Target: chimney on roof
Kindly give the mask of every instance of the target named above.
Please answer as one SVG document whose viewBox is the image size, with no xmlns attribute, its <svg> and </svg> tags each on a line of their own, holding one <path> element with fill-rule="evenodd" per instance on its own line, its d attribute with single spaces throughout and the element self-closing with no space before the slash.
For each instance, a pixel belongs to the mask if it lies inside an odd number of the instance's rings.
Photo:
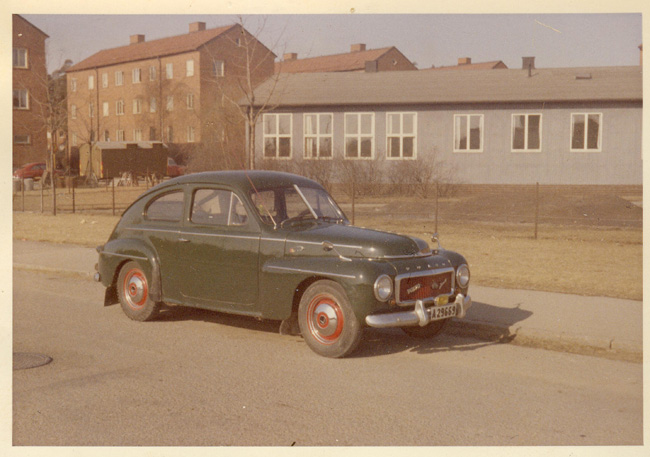
<svg viewBox="0 0 650 457">
<path fill-rule="evenodd" d="M 204 22 L 195 22 L 189 24 L 189 31 L 190 33 L 207 30 L 206 29 L 206 23 Z"/>
<path fill-rule="evenodd" d="M 283 60 L 286 61 L 288 61 L 297 60 L 298 56 L 298 54 L 296 53 L 285 53 L 283 56 Z"/>
<path fill-rule="evenodd" d="M 535 69 L 535 57 L 522 57 L 522 69 L 527 70 L 528 70 L 528 76 L 530 77 L 532 74 L 532 70 Z"/>
<path fill-rule="evenodd" d="M 365 51 L 366 49 L 366 44 L 358 43 L 360 44 L 355 44 L 351 45 L 351 51 L 349 52 L 358 52 Z"/>
<path fill-rule="evenodd" d="M 461 57 L 463 58 L 458 58 L 458 65 L 466 65 L 471 64 L 471 58 L 469 57 Z"/>
<path fill-rule="evenodd" d="M 145 35 L 141 34 L 137 34 L 135 35 L 131 35 L 130 38 L 130 44 L 134 44 L 141 43 L 145 41 Z"/>
</svg>

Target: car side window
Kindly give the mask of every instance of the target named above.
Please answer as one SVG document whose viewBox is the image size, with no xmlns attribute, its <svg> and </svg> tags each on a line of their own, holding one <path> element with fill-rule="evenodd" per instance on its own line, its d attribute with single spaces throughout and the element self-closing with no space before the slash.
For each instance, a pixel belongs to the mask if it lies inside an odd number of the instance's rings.
<svg viewBox="0 0 650 457">
<path fill-rule="evenodd" d="M 239 226 L 246 225 L 248 221 L 248 215 L 241 201 L 237 195 L 230 191 L 215 189 L 199 189 L 194 192 L 192 210 L 190 218 L 193 223 L 208 225 L 223 226 Z"/>
<path fill-rule="evenodd" d="M 154 198 L 147 206 L 145 212 L 145 217 L 147 220 L 177 222 L 182 220 L 183 212 L 183 204 L 184 194 L 182 190 L 170 192 Z"/>
</svg>

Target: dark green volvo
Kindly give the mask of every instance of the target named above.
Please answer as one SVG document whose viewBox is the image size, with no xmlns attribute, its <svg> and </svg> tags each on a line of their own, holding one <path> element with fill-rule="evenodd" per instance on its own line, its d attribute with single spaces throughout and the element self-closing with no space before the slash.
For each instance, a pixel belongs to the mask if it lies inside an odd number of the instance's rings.
<svg viewBox="0 0 650 457">
<path fill-rule="evenodd" d="M 301 333 L 307 344 L 319 355 L 343 358 L 356 348 L 364 327 L 400 327 L 409 335 L 425 338 L 436 336 L 451 317 L 463 318 L 471 302 L 468 291 L 470 273 L 464 256 L 436 247 L 432 250 L 425 241 L 417 238 L 351 226 L 344 214 L 324 188 L 314 181 L 292 174 L 263 171 L 198 173 L 170 180 L 147 191 L 126 210 L 106 244 L 98 247 L 99 261 L 95 279 L 106 286 L 105 305 L 120 303 L 125 314 L 133 320 L 146 321 L 155 317 L 162 304 L 182 305 L 281 321 L 280 333 Z"/>
</svg>

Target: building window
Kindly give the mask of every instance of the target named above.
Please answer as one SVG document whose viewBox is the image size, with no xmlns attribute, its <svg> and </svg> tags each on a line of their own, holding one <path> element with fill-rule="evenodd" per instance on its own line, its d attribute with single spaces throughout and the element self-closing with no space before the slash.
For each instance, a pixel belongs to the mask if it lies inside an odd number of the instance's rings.
<svg viewBox="0 0 650 457">
<path fill-rule="evenodd" d="M 149 80 L 152 81 L 156 80 L 157 74 L 157 70 L 155 66 L 150 66 L 149 69 Z"/>
<path fill-rule="evenodd" d="M 13 109 L 29 109 L 29 97 L 28 90 L 24 89 L 13 89 Z"/>
<path fill-rule="evenodd" d="M 134 129 L 133 132 L 133 140 L 136 141 L 142 141 L 142 130 L 140 129 Z"/>
<path fill-rule="evenodd" d="M 90 90 L 94 90 L 94 75 L 89 75 L 88 78 L 88 89 Z"/>
<path fill-rule="evenodd" d="M 190 110 L 194 109 L 194 97 L 192 93 L 188 93 L 186 99 L 186 101 L 187 109 Z"/>
<path fill-rule="evenodd" d="M 103 116 L 105 117 L 109 116 L 109 102 L 103 102 L 102 107 Z"/>
<path fill-rule="evenodd" d="M 187 131 L 187 142 L 189 143 L 193 143 L 195 140 L 195 131 L 193 126 L 188 126 Z"/>
<path fill-rule="evenodd" d="M 124 130 L 119 130 L 119 128 L 116 132 L 116 140 L 121 142 L 125 141 L 125 139 Z"/>
<path fill-rule="evenodd" d="M 77 117 L 77 106 L 73 104 L 72 104 L 70 108 L 70 113 L 71 119 L 76 119 Z"/>
<path fill-rule="evenodd" d="M 483 146 L 483 114 L 475 115 L 454 115 L 454 152 L 482 152 Z"/>
<path fill-rule="evenodd" d="M 541 152 L 541 114 L 512 114 L 512 152 Z"/>
<path fill-rule="evenodd" d="M 110 135 L 108 130 L 105 130 L 104 133 L 104 141 L 109 142 L 110 140 Z"/>
<path fill-rule="evenodd" d="M 140 83 L 141 81 L 141 69 L 139 68 L 134 68 L 132 71 L 132 83 L 135 84 Z"/>
<path fill-rule="evenodd" d="M 416 153 L 417 113 L 387 113 L 387 158 L 416 158 Z"/>
<path fill-rule="evenodd" d="M 263 124 L 264 148 L 263 152 L 264 158 L 291 158 L 291 154 L 292 114 L 264 114 L 263 119 Z"/>
<path fill-rule="evenodd" d="M 26 49 L 18 48 L 13 48 L 13 68 L 28 68 L 28 64 L 27 51 Z"/>
<path fill-rule="evenodd" d="M 103 88 L 107 88 L 108 86 L 108 74 L 106 73 L 102 73 L 102 86 Z"/>
<path fill-rule="evenodd" d="M 152 141 L 156 141 L 156 131 L 155 127 L 150 127 L 149 132 L 149 140 Z"/>
<path fill-rule="evenodd" d="M 124 102 L 123 100 L 120 100 L 116 101 L 116 115 L 124 115 Z"/>
<path fill-rule="evenodd" d="M 351 159 L 364 158 L 372 158 L 374 155 L 374 113 L 345 113 L 345 158 Z"/>
<path fill-rule="evenodd" d="M 173 64 L 171 63 L 167 63 L 166 66 L 166 79 L 172 79 L 173 77 Z"/>
<path fill-rule="evenodd" d="M 17 144 L 29 144 L 31 143 L 31 139 L 30 135 L 14 135 L 14 143 Z"/>
<path fill-rule="evenodd" d="M 225 64 L 223 60 L 214 60 L 213 63 L 213 76 L 216 77 L 223 77 L 225 74 Z"/>
<path fill-rule="evenodd" d="M 76 92 L 77 90 L 77 79 L 75 78 L 71 78 L 70 88 L 71 92 Z"/>
<path fill-rule="evenodd" d="M 173 128 L 172 126 L 168 126 L 167 129 L 167 141 L 171 143 L 171 141 L 172 143 L 174 138 L 173 133 Z"/>
<path fill-rule="evenodd" d="M 78 138 L 76 133 L 72 133 L 71 141 L 71 145 L 74 147 L 78 146 Z"/>
<path fill-rule="evenodd" d="M 333 119 L 333 114 L 304 114 L 304 158 L 332 158 L 332 141 L 333 131 L 332 127 Z"/>
<path fill-rule="evenodd" d="M 141 112 L 141 107 L 142 103 L 141 99 L 137 99 L 137 98 L 133 100 L 133 114 L 140 114 Z"/>
<path fill-rule="evenodd" d="M 155 97 L 152 97 L 150 100 L 149 108 L 151 113 L 155 113 L 157 110 L 157 101 Z"/>
<path fill-rule="evenodd" d="M 571 116 L 571 151 L 580 152 L 597 152 L 601 151 L 602 131 L 602 113 L 573 113 Z"/>
<path fill-rule="evenodd" d="M 189 77 L 194 76 L 194 62 L 193 60 L 189 60 L 187 61 L 186 62 L 186 76 Z"/>
<path fill-rule="evenodd" d="M 121 86 L 123 85 L 124 73 L 121 71 L 116 71 L 115 74 L 115 85 L 117 86 Z"/>
<path fill-rule="evenodd" d="M 92 118 L 94 117 L 94 105 L 91 101 L 88 106 L 89 108 L 89 117 Z"/>
<path fill-rule="evenodd" d="M 168 111 L 172 111 L 174 106 L 174 100 L 172 95 L 168 95 L 170 96 L 167 96 L 166 105 L 166 110 Z"/>
</svg>

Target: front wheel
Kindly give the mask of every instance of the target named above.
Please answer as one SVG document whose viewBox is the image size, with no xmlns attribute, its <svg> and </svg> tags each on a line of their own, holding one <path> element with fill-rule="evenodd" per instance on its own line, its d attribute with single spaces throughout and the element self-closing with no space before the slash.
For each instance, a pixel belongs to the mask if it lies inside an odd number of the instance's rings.
<svg viewBox="0 0 650 457">
<path fill-rule="evenodd" d="M 427 339 L 432 338 L 440 334 L 450 319 L 444 319 L 442 320 L 434 321 L 430 323 L 423 327 L 417 326 L 401 327 L 402 331 L 408 335 L 412 337 L 423 339 Z"/>
<path fill-rule="evenodd" d="M 309 347 L 318 354 L 326 357 L 339 358 L 347 356 L 355 350 L 360 340 L 362 332 L 360 325 L 350 305 L 345 292 L 341 286 L 335 282 L 327 280 L 322 280 L 316 282 L 307 288 L 300 301 L 298 317 L 299 325 L 303 338 Z"/>
<path fill-rule="evenodd" d="M 152 319 L 157 315 L 160 308 L 160 304 L 153 301 L 150 296 L 149 289 L 149 283 L 145 274 L 137 262 L 129 261 L 124 265 L 120 271 L 117 282 L 117 286 L 118 294 L 122 309 L 130 319 L 138 321 L 147 321 Z"/>
</svg>

